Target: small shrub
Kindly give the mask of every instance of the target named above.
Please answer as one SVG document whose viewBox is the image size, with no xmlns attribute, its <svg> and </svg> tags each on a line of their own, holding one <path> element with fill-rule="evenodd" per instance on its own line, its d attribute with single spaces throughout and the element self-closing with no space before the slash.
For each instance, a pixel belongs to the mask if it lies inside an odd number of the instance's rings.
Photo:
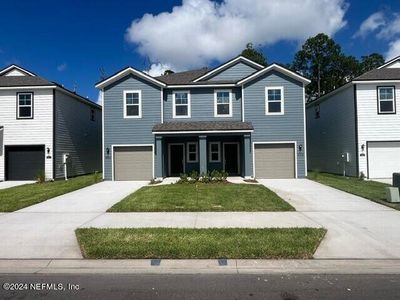
<svg viewBox="0 0 400 300">
<path fill-rule="evenodd" d="M 185 173 L 181 173 L 180 175 L 180 179 L 175 183 L 181 184 L 185 184 L 189 183 L 189 179 L 187 174 Z"/>
<path fill-rule="evenodd" d="M 199 181 L 203 183 L 210 183 L 212 180 L 212 178 L 209 172 L 209 171 L 205 172 L 204 172 L 200 174 L 200 179 Z"/>
<path fill-rule="evenodd" d="M 93 179 L 94 183 L 97 183 L 101 181 L 102 179 L 102 178 L 99 172 L 97 171 L 95 171 L 93 175 Z"/>
<path fill-rule="evenodd" d="M 194 183 L 199 181 L 199 172 L 196 170 L 192 170 L 189 175 L 190 179 L 191 182 Z"/>
<path fill-rule="evenodd" d="M 44 183 L 46 181 L 45 178 L 46 180 L 45 176 L 45 172 L 46 171 L 42 170 L 38 172 L 36 176 L 36 179 L 37 183 Z"/>
<path fill-rule="evenodd" d="M 359 178 L 361 181 L 365 180 L 366 176 L 365 176 L 364 172 L 360 172 Z"/>
</svg>

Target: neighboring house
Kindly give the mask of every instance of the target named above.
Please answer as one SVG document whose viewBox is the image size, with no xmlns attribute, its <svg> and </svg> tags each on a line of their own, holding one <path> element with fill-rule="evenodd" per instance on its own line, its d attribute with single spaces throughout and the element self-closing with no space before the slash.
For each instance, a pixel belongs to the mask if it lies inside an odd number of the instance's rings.
<svg viewBox="0 0 400 300">
<path fill-rule="evenodd" d="M 126 68 L 98 83 L 96 87 L 101 89 L 103 97 L 103 124 L 104 178 L 110 180 L 145 180 L 179 175 L 194 170 L 201 172 L 216 170 L 225 170 L 231 175 L 261 178 L 294 178 L 306 176 L 305 121 L 305 106 L 304 87 L 309 80 L 287 69 L 275 64 L 265 67 L 243 57 L 239 56 L 212 70 L 205 69 L 170 74 L 157 77 L 152 77 L 131 67 Z"/>
<path fill-rule="evenodd" d="M 64 170 L 63 155 L 68 153 L 67 166 L 68 176 L 75 176 L 101 170 L 101 107 L 94 103 L 70 91 L 55 83 L 42 78 L 27 70 L 15 65 L 12 65 L 0 71 L 0 180 L 31 180 L 44 173 L 46 180 L 64 177 Z"/>
<path fill-rule="evenodd" d="M 396 100 L 396 94 L 400 87 L 400 56 L 377 68 L 362 75 L 345 85 L 323 96 L 307 105 L 308 166 L 310 170 L 317 170 L 325 172 L 358 176 L 362 174 L 369 178 L 390 178 L 393 172 L 400 172 L 400 114 L 399 104 Z"/>
</svg>

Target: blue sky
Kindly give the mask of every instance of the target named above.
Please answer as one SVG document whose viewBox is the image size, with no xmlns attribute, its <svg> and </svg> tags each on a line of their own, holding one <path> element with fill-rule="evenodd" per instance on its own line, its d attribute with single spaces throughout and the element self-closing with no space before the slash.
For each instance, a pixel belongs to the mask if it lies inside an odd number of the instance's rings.
<svg viewBox="0 0 400 300">
<path fill-rule="evenodd" d="M 267 0 L 257 1 L 262 5 L 257 8 L 257 15 L 250 11 L 251 5 L 240 7 L 238 0 L 217 1 L 223 6 L 213 11 L 211 0 L 193 0 L 179 1 L 159 0 L 137 1 L 106 0 L 90 1 L 45 1 L 3 0 L 0 13 L 0 68 L 16 63 L 50 80 L 56 81 L 71 89 L 76 85 L 79 93 L 96 101 L 98 93 L 93 84 L 99 80 L 101 67 L 108 76 L 126 66 L 130 65 L 142 70 L 148 70 L 152 64 L 159 64 L 178 69 L 193 68 L 208 65 L 213 66 L 235 54 L 247 38 L 259 45 L 270 62 L 288 63 L 292 61 L 293 56 L 307 35 L 321 31 L 328 31 L 341 46 L 346 54 L 359 57 L 376 51 L 385 55 L 400 37 L 400 1 L 359 0 L 355 1 L 333 0 L 326 2 L 332 4 L 320 6 L 321 0 L 315 0 L 315 6 L 307 9 L 307 13 L 315 8 L 315 14 L 290 17 L 299 10 L 286 5 L 279 8 L 278 22 L 272 20 L 274 15 L 268 15 L 269 10 L 265 6 Z M 378 11 L 381 15 L 360 34 L 354 36 L 364 21 Z M 206 43 L 208 39 L 212 41 L 219 40 L 211 46 Z M 169 14 L 174 6 L 179 7 L 173 14 Z M 265 23 L 259 24 L 260 12 Z M 237 24 L 240 29 L 228 32 Z M 390 32 L 383 32 L 386 28 L 392 28 Z M 143 18 L 146 13 L 154 15 Z M 138 21 L 132 26 L 133 19 Z M 195 10 L 185 9 L 190 6 Z M 320 19 L 315 17 L 321 15 Z"/>
</svg>

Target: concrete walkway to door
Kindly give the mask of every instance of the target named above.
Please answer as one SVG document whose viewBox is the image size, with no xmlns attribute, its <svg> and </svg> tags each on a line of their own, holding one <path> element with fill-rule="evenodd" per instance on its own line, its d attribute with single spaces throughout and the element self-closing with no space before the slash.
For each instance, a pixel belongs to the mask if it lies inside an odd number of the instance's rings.
<svg viewBox="0 0 400 300">
<path fill-rule="evenodd" d="M 258 180 L 264 185 L 274 191 L 285 200 L 295 207 L 298 212 L 327 229 L 327 234 L 315 254 L 314 258 L 347 259 L 400 259 L 400 212 L 357 196 L 305 179 L 284 179 L 280 180 Z"/>
</svg>

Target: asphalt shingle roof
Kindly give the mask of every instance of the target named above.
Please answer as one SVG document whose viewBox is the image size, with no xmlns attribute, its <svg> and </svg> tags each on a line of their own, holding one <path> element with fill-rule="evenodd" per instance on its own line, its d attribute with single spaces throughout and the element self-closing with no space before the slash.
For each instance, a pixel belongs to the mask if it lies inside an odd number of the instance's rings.
<svg viewBox="0 0 400 300">
<path fill-rule="evenodd" d="M 232 121 L 204 121 L 182 122 L 178 122 L 167 122 L 156 124 L 153 128 L 153 132 L 159 132 L 182 131 L 213 131 L 236 130 L 252 130 L 254 129 L 251 122 Z"/>
<path fill-rule="evenodd" d="M 380 69 L 374 69 L 361 75 L 360 76 L 355 78 L 354 80 L 367 80 L 365 81 L 372 80 L 399 80 L 400 78 L 400 68 L 384 68 Z"/>
<path fill-rule="evenodd" d="M 7 87 L 28 86 L 42 86 L 53 85 L 55 84 L 43 78 L 36 76 L 0 76 L 0 87 Z"/>
<path fill-rule="evenodd" d="M 167 84 L 186 84 L 190 83 L 195 79 L 203 75 L 209 71 L 207 68 L 202 68 L 202 69 L 186 71 L 184 72 L 171 73 L 171 74 L 155 77 L 156 79 L 161 81 Z"/>
</svg>

